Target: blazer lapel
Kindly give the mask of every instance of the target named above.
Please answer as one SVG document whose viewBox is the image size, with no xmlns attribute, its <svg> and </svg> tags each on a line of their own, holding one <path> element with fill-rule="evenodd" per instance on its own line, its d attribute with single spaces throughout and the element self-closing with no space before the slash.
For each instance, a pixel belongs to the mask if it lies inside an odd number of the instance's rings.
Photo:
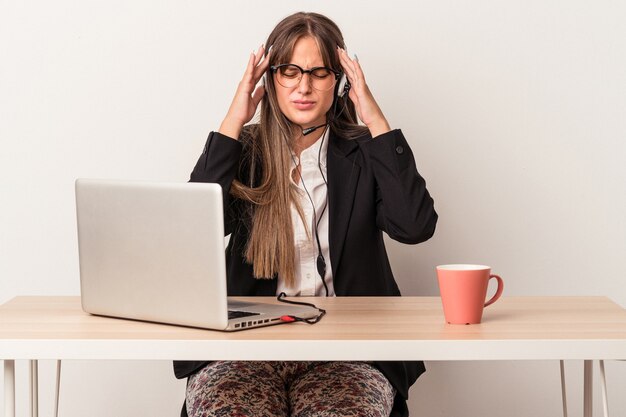
<svg viewBox="0 0 626 417">
<path fill-rule="evenodd" d="M 361 168 L 353 158 L 347 157 L 359 147 L 356 141 L 339 138 L 331 131 L 330 136 L 327 159 L 329 221 L 329 244 L 330 258 L 333 274 L 337 271 L 340 262 L 348 226 L 353 206 L 356 189 Z M 332 278 L 336 280 L 336 275 Z"/>
</svg>

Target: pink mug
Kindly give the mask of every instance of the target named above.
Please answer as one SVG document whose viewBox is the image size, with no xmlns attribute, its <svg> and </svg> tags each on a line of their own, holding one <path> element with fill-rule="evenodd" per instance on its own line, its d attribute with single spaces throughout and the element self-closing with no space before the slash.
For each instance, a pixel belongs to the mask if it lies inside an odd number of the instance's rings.
<svg viewBox="0 0 626 417">
<path fill-rule="evenodd" d="M 483 308 L 492 304 L 502 295 L 503 287 L 503 280 L 497 275 L 491 274 L 490 266 L 461 264 L 453 264 L 451 265 L 441 265 L 436 267 L 440 291 L 446 322 L 450 324 L 477 324 L 481 322 Z M 489 301 L 485 302 L 488 284 L 493 277 L 497 280 L 498 286 L 495 294 Z"/>
</svg>

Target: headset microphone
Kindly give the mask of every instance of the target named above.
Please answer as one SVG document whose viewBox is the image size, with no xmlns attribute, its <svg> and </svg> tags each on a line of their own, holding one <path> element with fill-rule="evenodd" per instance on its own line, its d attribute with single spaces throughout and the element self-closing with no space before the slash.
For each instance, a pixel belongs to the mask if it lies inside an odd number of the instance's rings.
<svg viewBox="0 0 626 417">
<path fill-rule="evenodd" d="M 324 124 L 313 127 L 310 127 L 302 130 L 303 137 L 322 127 L 326 126 L 327 125 L 326 123 Z"/>
</svg>

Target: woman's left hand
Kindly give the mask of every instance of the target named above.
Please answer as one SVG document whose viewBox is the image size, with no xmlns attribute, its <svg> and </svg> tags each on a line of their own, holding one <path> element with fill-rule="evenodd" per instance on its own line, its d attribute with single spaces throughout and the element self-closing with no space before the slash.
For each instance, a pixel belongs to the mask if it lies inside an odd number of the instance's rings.
<svg viewBox="0 0 626 417">
<path fill-rule="evenodd" d="M 355 105 L 358 118 L 369 128 L 372 137 L 375 137 L 391 130 L 391 129 L 382 111 L 376 102 L 368 86 L 367 86 L 363 72 L 357 59 L 351 59 L 345 50 L 338 47 L 337 50 L 342 67 L 351 85 L 349 93 L 349 97 Z"/>
</svg>

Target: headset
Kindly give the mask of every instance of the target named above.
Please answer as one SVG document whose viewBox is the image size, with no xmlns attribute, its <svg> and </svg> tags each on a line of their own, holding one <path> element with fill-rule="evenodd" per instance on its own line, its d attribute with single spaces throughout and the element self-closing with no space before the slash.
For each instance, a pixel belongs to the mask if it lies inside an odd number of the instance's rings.
<svg viewBox="0 0 626 417">
<path fill-rule="evenodd" d="M 341 77 L 337 87 L 336 93 L 336 97 L 341 98 L 350 92 L 351 85 L 348 80 L 346 75 L 342 70 L 341 75 Z"/>
</svg>

